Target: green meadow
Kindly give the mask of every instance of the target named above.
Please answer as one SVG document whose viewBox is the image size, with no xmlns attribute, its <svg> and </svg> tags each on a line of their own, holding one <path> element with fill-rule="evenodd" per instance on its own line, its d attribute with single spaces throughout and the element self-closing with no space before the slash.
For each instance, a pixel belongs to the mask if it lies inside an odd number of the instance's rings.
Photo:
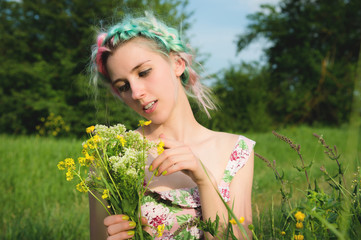
<svg viewBox="0 0 361 240">
<path fill-rule="evenodd" d="M 66 182 L 64 172 L 57 170 L 57 163 L 67 157 L 77 157 L 81 150 L 81 140 L 76 139 L 39 137 L 35 136 L 18 136 L 0 135 L 0 193 L 0 239 L 68 239 L 89 239 L 89 226 L 88 199 L 87 194 L 80 193 L 75 190 L 76 182 Z M 347 127 L 337 128 L 324 128 L 297 127 L 278 130 L 278 133 L 286 136 L 296 143 L 301 145 L 301 152 L 306 163 L 315 161 L 308 175 L 313 182 L 315 178 L 321 182 L 324 177 L 319 169 L 322 165 L 331 173 L 337 169 L 335 162 L 331 160 L 323 153 L 324 149 L 312 133 L 316 133 L 323 136 L 327 143 L 332 147 L 336 145 L 341 157 L 346 176 L 351 176 L 361 157 L 360 144 L 350 147 L 357 139 L 361 139 L 360 132 L 350 131 Z M 288 145 L 277 138 L 271 133 L 249 133 L 244 134 L 257 142 L 255 151 L 271 161 L 275 160 L 278 168 L 283 170 L 285 177 L 293 187 L 294 197 L 302 197 L 306 180 L 303 173 L 296 170 L 293 165 L 300 165 L 298 155 Z M 255 158 L 253 201 L 254 219 L 267 212 L 270 207 L 277 207 L 280 203 L 279 185 L 276 180 L 273 172 L 262 160 Z M 255 225 L 257 230 L 257 219 Z"/>
</svg>

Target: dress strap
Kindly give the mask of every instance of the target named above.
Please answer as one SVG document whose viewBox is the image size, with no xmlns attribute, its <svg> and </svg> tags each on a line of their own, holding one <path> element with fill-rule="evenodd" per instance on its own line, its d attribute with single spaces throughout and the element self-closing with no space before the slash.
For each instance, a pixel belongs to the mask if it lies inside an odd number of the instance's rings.
<svg viewBox="0 0 361 240">
<path fill-rule="evenodd" d="M 239 136 L 238 140 L 231 154 L 225 170 L 224 175 L 218 187 L 219 190 L 224 200 L 227 202 L 230 200 L 230 193 L 229 186 L 232 180 L 238 171 L 245 165 L 248 160 L 251 153 L 255 145 L 255 142 L 243 136 Z"/>
</svg>

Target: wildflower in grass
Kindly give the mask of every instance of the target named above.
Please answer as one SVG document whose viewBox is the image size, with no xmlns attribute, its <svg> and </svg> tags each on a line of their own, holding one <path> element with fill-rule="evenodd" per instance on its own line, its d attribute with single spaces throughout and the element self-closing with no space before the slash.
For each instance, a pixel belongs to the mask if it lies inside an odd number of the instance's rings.
<svg viewBox="0 0 361 240">
<path fill-rule="evenodd" d="M 235 219 L 232 218 L 229 222 L 233 225 L 236 225 L 237 224 L 235 220 Z"/>
<path fill-rule="evenodd" d="M 151 120 L 148 121 L 140 120 L 138 126 L 142 126 L 141 127 L 149 125 L 151 122 Z"/>
<path fill-rule="evenodd" d="M 157 147 L 157 151 L 158 155 L 162 154 L 164 150 L 164 142 L 160 141 Z"/>
<path fill-rule="evenodd" d="M 300 222 L 303 222 L 305 218 L 305 213 L 304 215 L 301 211 L 297 211 L 294 216 L 295 216 L 296 220 Z"/>
<path fill-rule="evenodd" d="M 162 237 L 163 233 L 165 229 L 165 224 L 160 224 L 162 225 L 158 225 L 157 230 L 157 237 Z"/>
<path fill-rule="evenodd" d="M 281 235 L 284 236 L 286 235 L 286 232 L 285 231 L 281 231 Z"/>
<path fill-rule="evenodd" d="M 294 239 L 297 240 L 304 240 L 304 236 L 300 234 L 296 235 L 294 235 Z"/>
<path fill-rule="evenodd" d="M 232 218 L 229 222 L 233 225 L 236 225 L 237 224 L 236 220 Z M 242 223 L 246 220 L 245 219 L 244 217 L 240 217 L 239 220 L 240 223 Z"/>
<path fill-rule="evenodd" d="M 296 224 L 296 228 L 301 229 L 303 228 L 303 223 L 301 222 L 297 222 Z"/>
<path fill-rule="evenodd" d="M 93 132 L 95 128 L 94 126 L 89 126 L 91 127 L 86 128 L 86 133 L 88 133 L 89 134 Z"/>
<path fill-rule="evenodd" d="M 109 196 L 109 190 L 107 189 L 106 188 L 103 192 L 102 198 L 105 199 L 107 199 Z"/>
</svg>

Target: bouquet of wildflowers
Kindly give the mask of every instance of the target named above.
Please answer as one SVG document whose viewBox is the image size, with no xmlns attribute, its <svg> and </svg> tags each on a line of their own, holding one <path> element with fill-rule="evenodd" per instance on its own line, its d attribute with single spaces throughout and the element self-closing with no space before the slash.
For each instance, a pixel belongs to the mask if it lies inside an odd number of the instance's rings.
<svg viewBox="0 0 361 240">
<path fill-rule="evenodd" d="M 61 170 L 66 170 L 66 178 L 69 182 L 75 177 L 80 181 L 75 188 L 81 192 L 88 192 L 101 203 L 109 215 L 114 214 L 124 214 L 137 224 L 134 239 L 153 239 L 148 233 L 142 231 L 140 210 L 142 198 L 146 190 L 145 181 L 145 167 L 147 159 L 147 151 L 157 146 L 156 143 L 146 140 L 139 132 L 133 131 L 126 131 L 125 125 L 119 124 L 108 127 L 103 125 L 90 126 L 86 131 L 89 135 L 89 139 L 83 143 L 82 156 L 78 158 L 77 162 L 71 158 L 67 158 L 63 161 L 59 161 L 58 168 Z M 140 121 L 140 126 L 148 125 L 150 121 Z"/>
</svg>

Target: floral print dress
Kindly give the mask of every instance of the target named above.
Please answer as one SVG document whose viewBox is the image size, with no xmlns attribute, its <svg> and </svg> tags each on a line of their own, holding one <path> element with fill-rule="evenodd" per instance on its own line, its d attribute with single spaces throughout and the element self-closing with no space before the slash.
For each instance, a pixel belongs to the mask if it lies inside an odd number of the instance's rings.
<svg viewBox="0 0 361 240">
<path fill-rule="evenodd" d="M 197 186 L 193 188 L 183 188 L 160 192 L 154 191 L 150 192 L 144 197 L 142 207 L 142 214 L 148 219 L 148 223 L 153 227 L 153 234 L 156 239 L 176 240 L 185 239 L 195 240 L 203 238 L 203 232 L 197 228 L 194 219 L 201 217 L 201 207 L 199 194 Z M 231 154 L 222 179 L 218 186 L 219 191 L 226 202 L 230 201 L 230 193 L 229 186 L 237 171 L 245 165 L 253 149 L 255 142 L 243 136 L 239 136 L 237 143 Z M 164 232 L 162 234 L 158 234 L 158 229 L 164 227 Z"/>
</svg>

